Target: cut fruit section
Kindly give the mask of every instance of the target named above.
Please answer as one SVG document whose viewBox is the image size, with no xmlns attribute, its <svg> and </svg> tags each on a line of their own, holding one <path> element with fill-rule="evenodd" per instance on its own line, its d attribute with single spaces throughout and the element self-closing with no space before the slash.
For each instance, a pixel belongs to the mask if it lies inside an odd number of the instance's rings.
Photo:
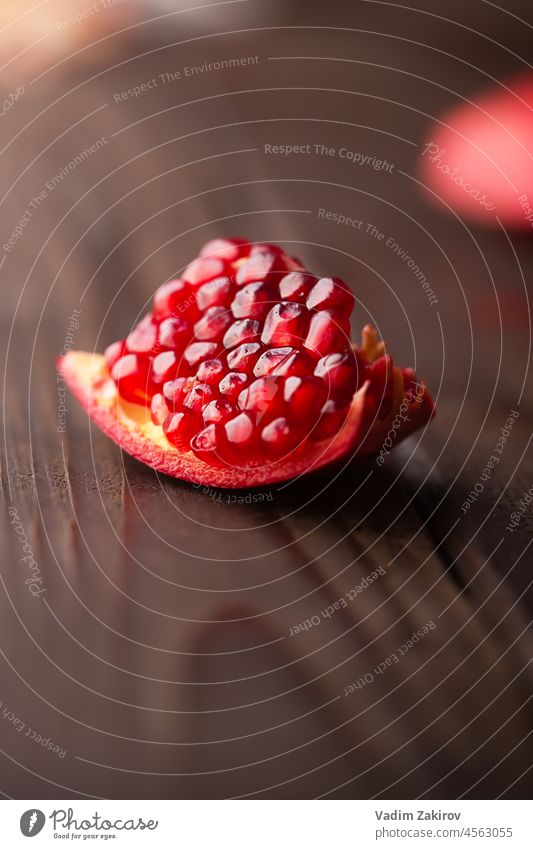
<svg viewBox="0 0 533 849">
<path fill-rule="evenodd" d="M 362 348 L 353 348 L 349 340 L 349 318 L 354 298 L 347 285 L 335 277 L 317 279 L 279 249 L 267 244 L 251 247 L 246 241 L 221 239 L 210 242 L 184 274 L 184 280 L 163 284 L 154 297 L 154 308 L 124 340 L 109 345 L 104 356 L 69 351 L 57 364 L 64 378 L 99 427 L 131 455 L 157 470 L 192 482 L 230 488 L 260 486 L 296 477 L 355 454 L 379 453 L 393 423 L 397 441 L 428 422 L 435 409 L 425 385 L 418 382 L 412 370 L 395 368 L 372 327 L 364 327 Z"/>
</svg>

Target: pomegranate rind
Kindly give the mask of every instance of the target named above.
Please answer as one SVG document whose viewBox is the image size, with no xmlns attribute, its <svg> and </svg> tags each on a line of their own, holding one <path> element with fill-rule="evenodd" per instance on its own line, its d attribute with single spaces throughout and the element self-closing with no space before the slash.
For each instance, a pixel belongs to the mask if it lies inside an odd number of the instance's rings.
<svg viewBox="0 0 533 849">
<path fill-rule="evenodd" d="M 424 383 L 417 384 L 416 393 L 406 393 L 402 369 L 393 368 L 393 394 L 391 407 L 386 417 L 381 419 L 376 416 L 375 403 L 368 395 L 370 384 L 366 382 L 354 395 L 349 414 L 339 432 L 332 438 L 320 442 L 306 441 L 305 447 L 277 461 L 254 461 L 241 465 L 212 466 L 199 459 L 193 452 L 177 449 L 168 442 L 161 427 L 152 424 L 149 408 L 126 402 L 119 396 L 103 355 L 71 351 L 57 361 L 58 370 L 73 393 L 98 427 L 124 451 L 157 471 L 193 483 L 227 489 L 260 487 L 299 477 L 357 454 L 361 456 L 379 453 L 392 428 L 395 444 L 427 423 L 434 413 L 433 403 Z"/>
</svg>

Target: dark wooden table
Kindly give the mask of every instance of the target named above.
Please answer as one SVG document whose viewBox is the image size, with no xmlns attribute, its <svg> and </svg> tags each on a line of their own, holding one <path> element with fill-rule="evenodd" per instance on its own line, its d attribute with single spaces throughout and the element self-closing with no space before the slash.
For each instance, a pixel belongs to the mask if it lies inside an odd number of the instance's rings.
<svg viewBox="0 0 533 849">
<path fill-rule="evenodd" d="M 505 528 L 533 482 L 531 458 L 530 293 L 533 253 L 531 236 L 477 229 L 428 201 L 418 181 L 420 146 L 444 108 L 531 61 L 531 10 L 526 3 L 434 2 L 414 8 L 374 2 L 296 6 L 282 10 L 245 2 L 229 9 L 223 26 L 211 27 L 207 12 L 181 17 L 171 26 L 144 25 L 100 64 L 98 49 L 46 71 L 1 120 L 2 245 L 27 216 L 11 251 L 3 250 L 1 312 L 5 362 L 0 640 L 1 792 L 16 798 L 337 797 L 521 797 L 531 790 L 532 510 L 528 507 L 514 532 Z M 54 358 L 66 346 L 98 351 L 132 327 L 161 281 L 179 272 L 209 237 L 220 232 L 282 243 L 314 269 L 347 278 L 358 297 L 354 333 L 371 317 L 398 363 L 414 365 L 437 396 L 438 418 L 378 466 L 371 461 L 258 492 L 207 491 L 157 474 L 122 453 L 93 427 L 69 395 L 63 431 Z M 478 484 L 512 410 L 518 412 L 499 462 L 466 512 L 461 507 Z M 391 163 L 380 169 L 317 153 L 313 145 L 352 151 Z M 432 305 L 408 265 L 387 244 L 390 238 L 413 258 L 429 281 L 438 301 Z M 185 67 L 244 57 L 247 63 L 186 76 Z M 322 208 L 364 221 L 360 230 L 323 220 Z M 288 156 L 265 152 L 265 145 L 310 145 L 311 152 Z M 116 95 L 155 79 L 138 97 Z M 403 655 L 400 648 L 419 630 L 426 631 Z"/>
</svg>

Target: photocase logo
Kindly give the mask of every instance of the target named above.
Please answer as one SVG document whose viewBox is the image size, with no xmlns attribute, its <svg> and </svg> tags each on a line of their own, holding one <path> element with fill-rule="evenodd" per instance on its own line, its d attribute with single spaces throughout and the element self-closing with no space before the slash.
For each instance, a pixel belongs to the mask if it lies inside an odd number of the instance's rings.
<svg viewBox="0 0 533 849">
<path fill-rule="evenodd" d="M 23 835 L 28 837 L 32 837 L 36 835 L 41 831 L 45 824 L 46 818 L 44 813 L 37 809 L 30 809 L 23 813 L 20 819 L 20 829 Z"/>
</svg>

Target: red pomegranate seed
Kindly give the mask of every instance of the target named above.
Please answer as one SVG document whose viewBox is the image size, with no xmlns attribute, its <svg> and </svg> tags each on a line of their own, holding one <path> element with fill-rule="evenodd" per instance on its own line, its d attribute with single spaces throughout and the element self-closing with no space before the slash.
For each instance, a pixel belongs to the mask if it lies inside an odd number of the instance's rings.
<svg viewBox="0 0 533 849">
<path fill-rule="evenodd" d="M 216 399 L 209 402 L 203 410 L 203 419 L 206 425 L 213 423 L 223 423 L 233 417 L 237 413 L 235 406 L 228 401 L 221 399 Z"/>
<path fill-rule="evenodd" d="M 312 374 L 315 366 L 315 361 L 305 350 L 295 350 L 290 354 L 276 366 L 273 372 L 274 376 L 281 376 L 285 377 L 294 376 L 302 376 Z"/>
<path fill-rule="evenodd" d="M 190 446 L 193 452 L 201 459 L 210 464 L 217 465 L 224 461 L 226 444 L 223 426 L 218 424 L 210 424 L 194 436 L 191 441 Z"/>
<path fill-rule="evenodd" d="M 197 378 L 200 382 L 205 383 L 211 386 L 218 384 L 224 375 L 225 367 L 222 361 L 217 359 L 203 361 L 198 368 L 197 374 Z"/>
<path fill-rule="evenodd" d="M 224 336 L 223 343 L 225 348 L 233 348 L 245 342 L 250 342 L 259 341 L 259 337 L 261 333 L 261 325 L 259 321 L 250 319 L 237 320 L 229 327 Z"/>
<path fill-rule="evenodd" d="M 108 368 L 111 370 L 116 362 L 122 357 L 126 350 L 126 340 L 118 340 L 108 346 L 105 350 L 104 354 Z"/>
<path fill-rule="evenodd" d="M 194 384 L 194 378 L 186 377 L 179 377 L 174 380 L 165 382 L 163 385 L 163 395 L 167 404 L 171 410 L 178 410 L 182 408 L 184 397 Z"/>
<path fill-rule="evenodd" d="M 185 412 L 171 413 L 165 420 L 163 424 L 163 430 L 167 438 L 175 447 L 183 449 L 188 449 L 190 445 L 190 440 L 202 425 L 202 420 L 190 412 Z"/>
<path fill-rule="evenodd" d="M 313 376 L 305 377 L 298 377 L 294 376 L 286 379 L 284 389 L 284 395 L 287 417 L 296 422 L 307 422 L 310 426 L 326 402 L 328 393 L 325 383 L 318 377 Z"/>
<path fill-rule="evenodd" d="M 266 376 L 270 374 L 295 351 L 290 347 L 283 347 L 281 348 L 271 348 L 266 350 L 258 359 L 253 369 L 253 374 L 257 377 Z"/>
<path fill-rule="evenodd" d="M 314 440 L 320 440 L 333 437 L 340 429 L 348 417 L 350 409 L 350 405 L 337 405 L 333 400 L 328 400 L 323 407 L 316 426 L 310 433 L 310 437 Z"/>
<path fill-rule="evenodd" d="M 247 375 L 243 373 L 230 372 L 220 381 L 218 389 L 221 395 L 223 395 L 230 400 L 236 400 L 238 396 L 247 383 L 249 379 Z"/>
<path fill-rule="evenodd" d="M 129 353 L 140 354 L 153 354 L 157 353 L 158 335 L 158 326 L 152 322 L 152 315 L 144 316 L 128 336 L 126 340 L 126 348 Z"/>
<path fill-rule="evenodd" d="M 179 370 L 180 360 L 174 351 L 164 351 L 156 356 L 152 361 L 151 368 L 151 376 L 154 383 L 159 385 L 167 381 L 173 380 L 177 375 Z"/>
<path fill-rule="evenodd" d="M 355 302 L 353 294 L 345 282 L 339 278 L 333 277 L 326 277 L 319 280 L 313 287 L 307 299 L 307 309 L 314 310 L 335 309 L 350 314 L 353 309 Z"/>
<path fill-rule="evenodd" d="M 190 288 L 184 280 L 180 279 L 175 279 L 163 284 L 156 292 L 153 299 L 153 316 L 156 321 L 160 321 L 175 314 L 188 319 L 194 311 L 196 306 Z"/>
<path fill-rule="evenodd" d="M 305 302 L 310 291 L 317 279 L 315 276 L 298 271 L 290 273 L 282 278 L 279 285 L 279 289 L 282 300 L 290 301 Z"/>
<path fill-rule="evenodd" d="M 170 411 L 164 396 L 163 394 L 159 393 L 153 395 L 151 402 L 151 420 L 156 425 L 162 426 Z"/>
<path fill-rule="evenodd" d="M 334 311 L 324 310 L 313 315 L 310 324 L 308 333 L 305 342 L 305 348 L 312 352 L 315 356 L 323 357 L 349 343 L 349 334 L 350 330 L 349 319 L 342 313 Z"/>
<path fill-rule="evenodd" d="M 287 269 L 285 261 L 282 255 L 269 250 L 259 251 L 253 248 L 252 249 L 250 256 L 239 268 L 236 275 L 236 281 L 238 286 L 242 286 L 252 282 L 256 282 L 267 281 L 275 283 L 279 282 L 280 278 Z"/>
<path fill-rule="evenodd" d="M 365 380 L 365 368 L 363 361 L 359 362 L 353 352 L 335 352 L 324 357 L 317 363 L 314 373 L 324 381 L 328 389 L 328 394 L 334 401 L 349 401 L 356 390 Z"/>
<path fill-rule="evenodd" d="M 305 338 L 308 330 L 310 314 L 304 305 L 292 302 L 282 302 L 273 307 L 268 314 L 260 340 L 266 345 L 277 347 L 288 346 L 299 347 Z"/>
<path fill-rule="evenodd" d="M 248 453 L 255 443 L 256 435 L 255 428 L 248 414 L 243 412 L 225 423 L 225 432 L 227 441 L 229 445 L 234 451 L 238 452 L 237 458 L 241 452 Z"/>
<path fill-rule="evenodd" d="M 231 309 L 235 318 L 241 319 L 246 318 L 263 319 L 272 305 L 277 300 L 277 296 L 271 284 L 261 282 L 254 282 L 240 288 L 237 292 L 236 296 L 231 305 Z"/>
<path fill-rule="evenodd" d="M 298 441 L 298 436 L 293 427 L 283 416 L 275 419 L 263 428 L 261 435 L 261 444 L 271 453 L 281 456 L 292 450 Z"/>
<path fill-rule="evenodd" d="M 220 277 L 224 274 L 226 266 L 222 259 L 215 257 L 206 257 L 193 260 L 186 269 L 183 274 L 183 278 L 193 287 L 197 287 L 215 278 Z"/>
<path fill-rule="evenodd" d="M 234 290 L 234 285 L 230 277 L 224 276 L 215 279 L 202 285 L 197 291 L 196 298 L 198 308 L 203 312 L 210 307 L 217 306 L 229 306 Z"/>
<path fill-rule="evenodd" d="M 280 415 L 283 410 L 283 380 L 270 377 L 256 379 L 238 395 L 238 405 L 241 410 L 249 413 L 257 425 L 264 419 L 268 420 Z"/>
<path fill-rule="evenodd" d="M 250 248 L 250 244 L 246 239 L 228 238 L 217 238 L 208 242 L 201 250 L 199 256 L 202 257 L 218 257 L 227 262 L 233 262 L 248 253 Z"/>
<path fill-rule="evenodd" d="M 250 249 L 250 255 L 254 256 L 258 254 L 269 253 L 277 255 L 283 257 L 285 256 L 284 250 L 279 246 L 275 244 L 267 243 L 257 243 L 252 245 Z"/>
<path fill-rule="evenodd" d="M 201 341 L 216 341 L 220 340 L 233 320 L 231 312 L 223 306 L 215 306 L 207 309 L 200 320 L 194 326 L 195 337 Z"/>
<path fill-rule="evenodd" d="M 192 342 L 186 349 L 184 353 L 184 358 L 191 369 L 196 369 L 202 361 L 209 359 L 213 359 L 217 353 L 218 347 L 216 343 L 212 342 Z"/>
<path fill-rule="evenodd" d="M 139 404 L 146 403 L 149 399 L 153 389 L 149 374 L 150 364 L 149 359 L 139 355 L 133 354 L 126 354 L 115 363 L 110 374 L 117 385 L 118 392 L 124 400 Z"/>
<path fill-rule="evenodd" d="M 163 348 L 183 350 L 185 346 L 192 336 L 192 329 L 190 323 L 184 319 L 179 317 L 172 317 L 162 321 L 159 327 L 159 346 Z"/>
<path fill-rule="evenodd" d="M 209 385 L 197 383 L 193 387 L 185 397 L 183 401 L 183 408 L 195 413 L 200 414 L 213 398 L 213 390 Z"/>
<path fill-rule="evenodd" d="M 258 343 L 244 343 L 227 354 L 227 363 L 229 368 L 233 371 L 251 373 L 254 366 L 262 350 L 262 346 Z"/>
</svg>

